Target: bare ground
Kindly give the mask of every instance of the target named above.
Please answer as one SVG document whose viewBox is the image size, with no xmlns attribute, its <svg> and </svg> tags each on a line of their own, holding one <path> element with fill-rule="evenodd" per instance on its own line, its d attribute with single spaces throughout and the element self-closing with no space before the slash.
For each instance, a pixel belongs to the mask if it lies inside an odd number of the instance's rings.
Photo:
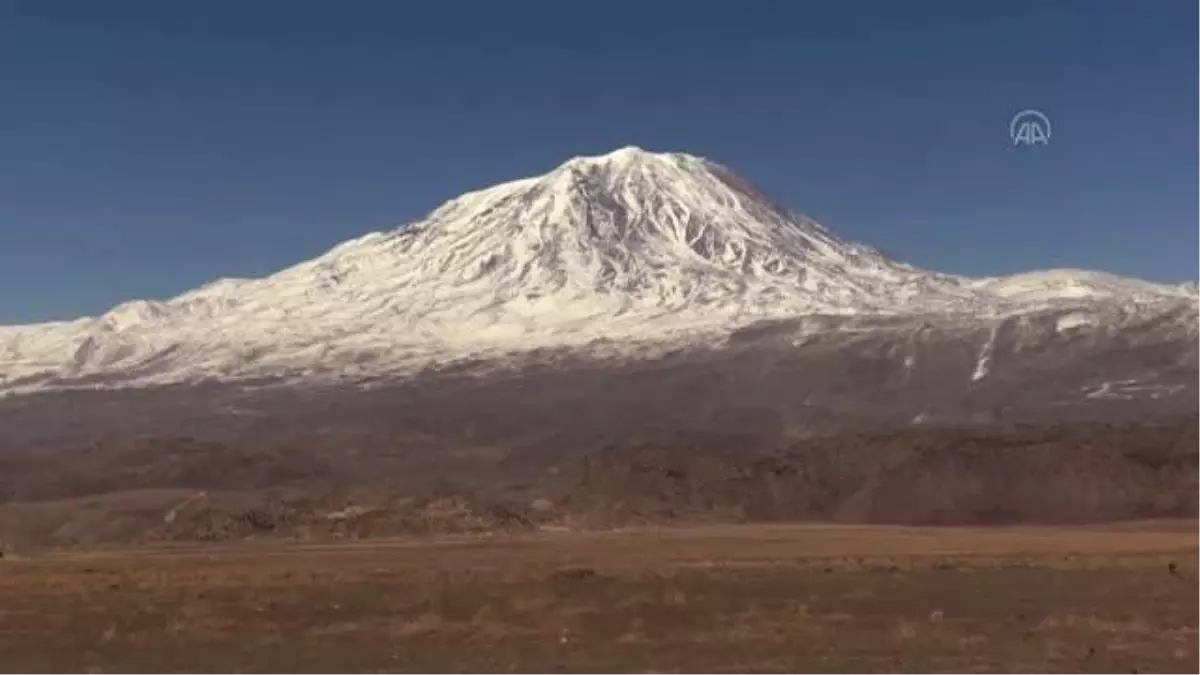
<svg viewBox="0 0 1200 675">
<path fill-rule="evenodd" d="M 58 553 L 0 559 L 0 668 L 6 671 L 168 672 L 591 671 L 918 671 L 1197 672 L 1197 532 L 1194 520 L 1070 528 L 926 528 L 772 525 L 713 526 L 583 533 L 565 532 L 313 545 L 241 542 L 216 547 L 176 546 L 98 553 Z"/>
</svg>

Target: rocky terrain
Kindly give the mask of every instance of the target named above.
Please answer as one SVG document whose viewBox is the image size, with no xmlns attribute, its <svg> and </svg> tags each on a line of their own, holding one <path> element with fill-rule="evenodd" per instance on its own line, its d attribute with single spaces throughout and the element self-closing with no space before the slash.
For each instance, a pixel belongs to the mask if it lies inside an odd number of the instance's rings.
<svg viewBox="0 0 1200 675">
<path fill-rule="evenodd" d="M 463 453 L 439 465 L 419 448 L 345 452 L 316 438 L 278 446 L 175 438 L 93 445 L 50 453 L 8 453 L 0 459 L 0 541 L 18 549 L 165 542 L 230 542 L 251 539 L 326 540 L 567 529 L 605 529 L 630 526 L 794 521 L 920 525 L 1074 524 L 1196 516 L 1198 424 L 1195 417 L 1126 424 L 1080 423 L 914 429 L 821 435 L 771 446 L 729 437 L 719 444 L 706 437 L 608 447 L 572 458 L 566 452 L 536 459 Z"/>
</svg>

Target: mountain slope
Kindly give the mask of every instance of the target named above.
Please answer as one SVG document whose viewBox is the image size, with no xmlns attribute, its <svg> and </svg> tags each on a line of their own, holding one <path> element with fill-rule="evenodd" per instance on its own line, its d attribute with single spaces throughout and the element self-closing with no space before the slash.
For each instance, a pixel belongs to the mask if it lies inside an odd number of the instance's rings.
<svg viewBox="0 0 1200 675">
<path fill-rule="evenodd" d="M 761 320 L 814 315 L 917 316 L 945 321 L 978 321 L 1047 308 L 1115 306 L 1136 312 L 1196 304 L 1196 289 L 1137 281 L 1094 272 L 1060 270 L 989 279 L 970 279 L 918 269 L 836 236 L 810 220 L 786 212 L 727 169 L 697 157 L 624 148 L 606 155 L 573 159 L 542 176 L 506 183 L 451 199 L 417 224 L 348 241 L 319 257 L 258 280 L 222 280 L 165 302 L 133 301 L 99 317 L 32 326 L 0 327 L 0 393 L 75 386 L 156 384 L 218 378 L 354 378 L 413 371 L 428 364 L 556 346 L 579 347 L 606 340 L 609 353 L 657 345 L 722 339 L 734 330 Z M 1084 313 L 1067 322 L 1093 321 L 1097 315 Z"/>
</svg>

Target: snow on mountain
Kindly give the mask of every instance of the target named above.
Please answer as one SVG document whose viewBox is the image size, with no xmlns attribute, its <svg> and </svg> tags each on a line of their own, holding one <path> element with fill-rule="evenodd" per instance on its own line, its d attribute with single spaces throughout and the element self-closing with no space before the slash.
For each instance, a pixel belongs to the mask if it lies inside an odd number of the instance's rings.
<svg viewBox="0 0 1200 675">
<path fill-rule="evenodd" d="M 1184 284 L 1174 285 L 1153 283 L 1103 272 L 1071 269 L 1057 269 L 1017 274 L 1012 276 L 977 280 L 979 287 L 1002 298 L 1029 303 L 1076 298 L 1103 298 L 1137 300 L 1151 303 L 1165 298 L 1192 299 L 1198 297 L 1195 285 Z"/>
<path fill-rule="evenodd" d="M 0 392 L 88 384 L 149 384 L 204 379 L 282 376 L 345 377 L 410 370 L 433 361 L 554 346 L 584 346 L 605 338 L 629 346 L 713 337 L 761 319 L 818 314 L 933 314 L 980 318 L 1066 303 L 1195 301 L 1195 288 L 1154 284 L 1096 272 L 1058 270 L 987 279 L 971 279 L 919 269 L 837 236 L 811 220 L 785 211 L 724 167 L 688 154 L 652 153 L 628 146 L 603 156 L 574 158 L 544 175 L 467 193 L 440 206 L 419 223 L 345 242 L 321 256 L 262 279 L 217 281 L 168 301 L 131 301 L 99 317 L 36 325 L 0 327 Z"/>
</svg>

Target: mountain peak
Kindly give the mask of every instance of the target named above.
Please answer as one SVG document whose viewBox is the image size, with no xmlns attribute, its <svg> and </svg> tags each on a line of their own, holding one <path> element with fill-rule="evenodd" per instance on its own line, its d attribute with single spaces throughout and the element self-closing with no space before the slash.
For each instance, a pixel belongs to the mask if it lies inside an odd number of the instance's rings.
<svg viewBox="0 0 1200 675">
<path fill-rule="evenodd" d="M 637 157 L 643 155 L 651 155 L 656 154 L 647 151 L 636 145 L 626 145 L 612 151 L 603 156 L 614 158 L 624 158 Z"/>
<path fill-rule="evenodd" d="M 573 157 L 562 165 L 571 167 L 582 166 L 624 166 L 648 163 L 658 163 L 673 164 L 679 159 L 684 157 L 698 161 L 700 158 L 680 153 L 657 152 L 649 151 L 635 145 L 627 145 L 605 153 L 596 155 L 584 155 Z"/>
<path fill-rule="evenodd" d="M 625 145 L 603 154 L 591 156 L 582 156 L 583 159 L 605 159 L 612 160 L 614 159 L 623 160 L 660 156 L 667 154 L 648 151 L 636 145 Z"/>
</svg>

